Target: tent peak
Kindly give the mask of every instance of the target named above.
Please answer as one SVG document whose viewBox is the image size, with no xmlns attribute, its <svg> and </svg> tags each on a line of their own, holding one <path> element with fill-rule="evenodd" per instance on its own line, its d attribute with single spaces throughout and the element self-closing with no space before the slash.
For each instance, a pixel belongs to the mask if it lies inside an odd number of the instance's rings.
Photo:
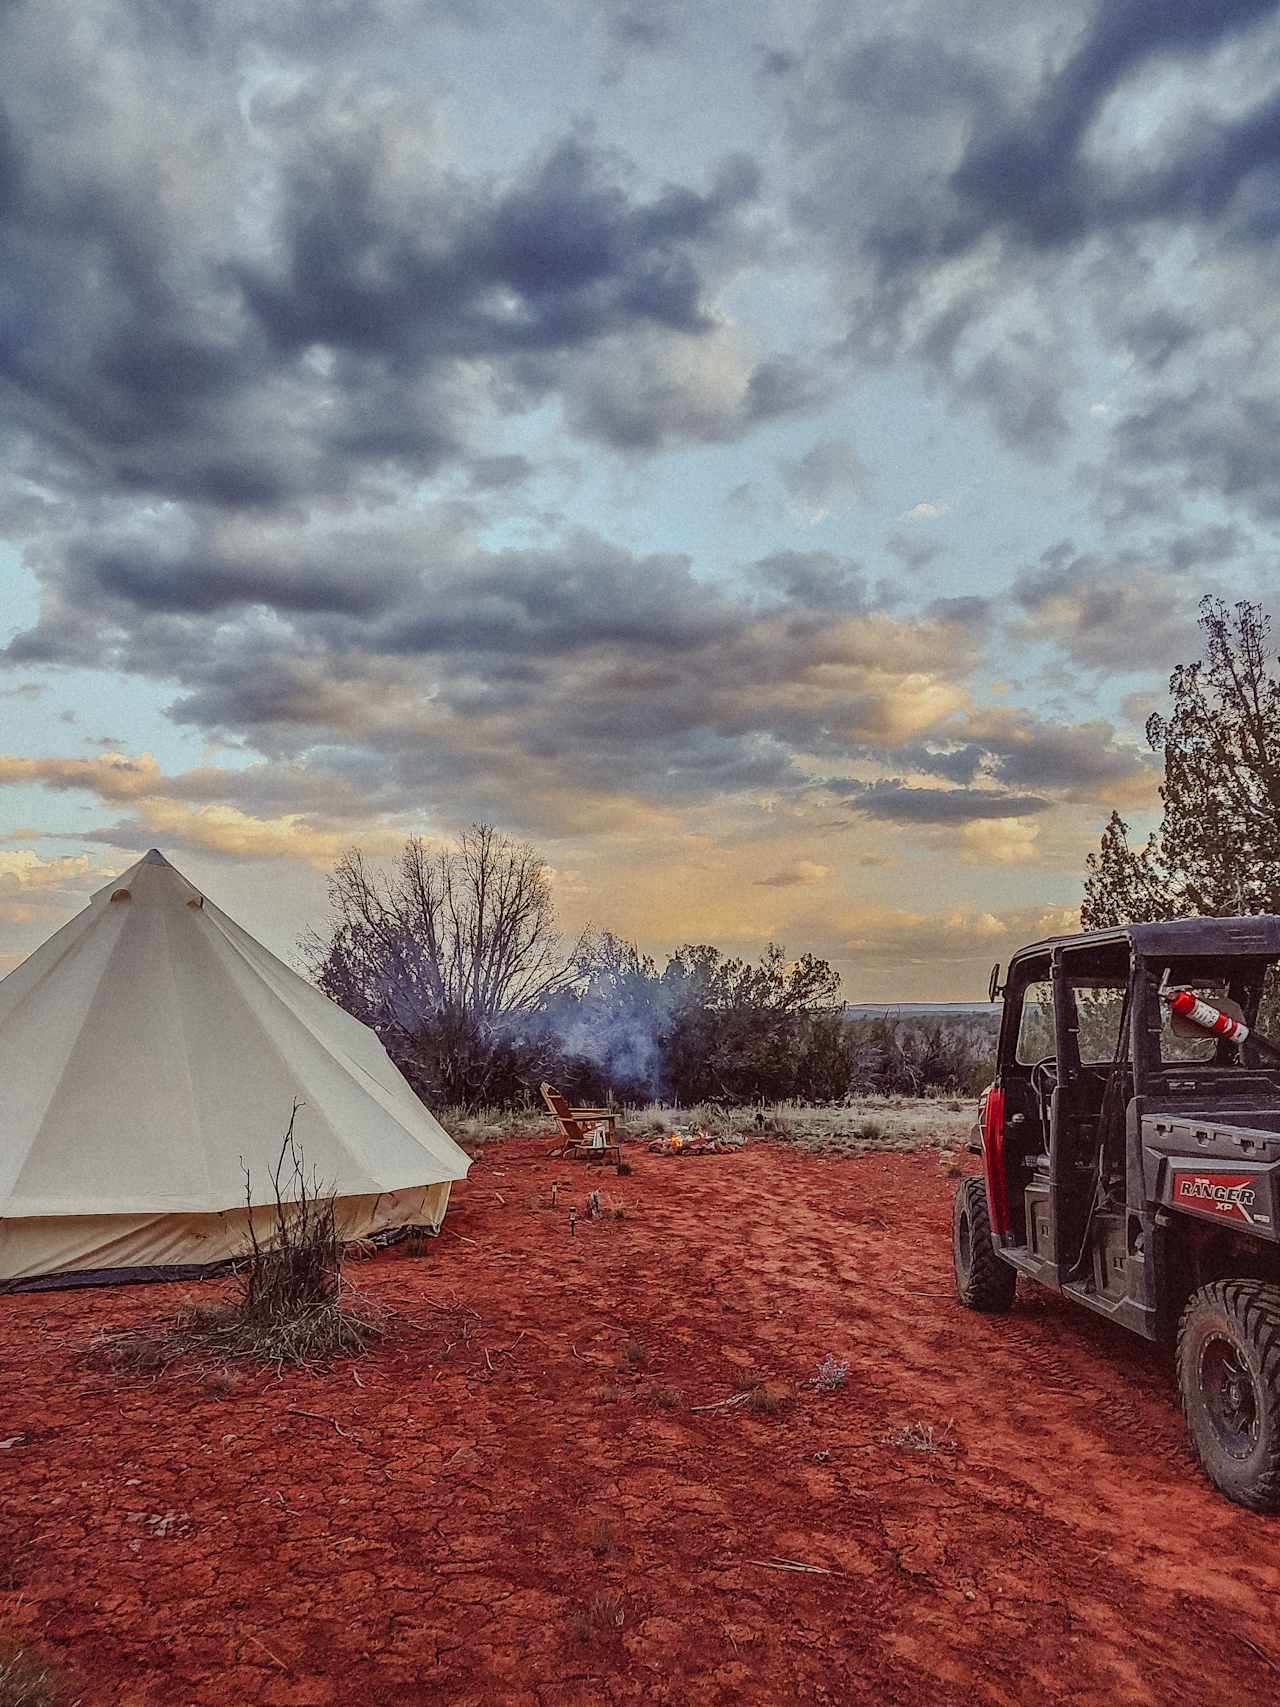
<svg viewBox="0 0 1280 1707">
<path fill-rule="evenodd" d="M 171 868 L 170 863 L 158 849 L 153 847 L 143 856 L 142 863 L 165 866 Z"/>
</svg>

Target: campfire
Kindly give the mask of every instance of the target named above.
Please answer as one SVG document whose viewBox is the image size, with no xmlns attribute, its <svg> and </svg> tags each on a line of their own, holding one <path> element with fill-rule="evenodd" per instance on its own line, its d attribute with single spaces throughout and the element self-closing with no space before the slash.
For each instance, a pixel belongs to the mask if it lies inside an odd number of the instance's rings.
<svg viewBox="0 0 1280 1707">
<path fill-rule="evenodd" d="M 676 1156 L 716 1154 L 729 1146 L 704 1130 L 687 1128 L 682 1130 L 677 1129 L 654 1140 L 649 1146 L 650 1151 L 661 1155 Z"/>
</svg>

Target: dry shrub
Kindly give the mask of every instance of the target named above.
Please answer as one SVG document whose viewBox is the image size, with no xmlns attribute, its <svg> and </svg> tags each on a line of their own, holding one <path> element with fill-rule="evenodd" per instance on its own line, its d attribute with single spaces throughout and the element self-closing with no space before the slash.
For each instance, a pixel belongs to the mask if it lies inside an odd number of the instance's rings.
<svg viewBox="0 0 1280 1707">
<path fill-rule="evenodd" d="M 641 1342 L 637 1340 L 630 1340 L 624 1348 L 624 1358 L 629 1367 L 637 1371 L 648 1367 L 650 1360 L 650 1353 L 647 1347 Z"/>
<path fill-rule="evenodd" d="M 940 1452 L 952 1453 L 956 1451 L 958 1444 L 953 1435 L 954 1419 L 950 1419 L 939 1429 L 936 1425 L 914 1422 L 889 1430 L 883 1437 L 883 1444 L 890 1447 L 930 1454 Z"/>
<path fill-rule="evenodd" d="M 589 1535 L 590 1550 L 597 1559 L 605 1559 L 617 1550 L 617 1535 L 613 1525 L 608 1519 L 598 1518 L 592 1524 Z"/>
<path fill-rule="evenodd" d="M 626 1622 L 627 1604 L 625 1595 L 619 1591 L 601 1591 L 592 1596 L 586 1605 L 571 1615 L 568 1621 L 568 1632 L 571 1639 L 580 1643 L 618 1638 Z"/>
<path fill-rule="evenodd" d="M 680 1390 L 665 1386 L 656 1386 L 651 1389 L 650 1396 L 652 1402 L 660 1408 L 668 1410 L 675 1410 L 683 1408 L 685 1403 L 685 1394 Z"/>
<path fill-rule="evenodd" d="M 786 1403 L 785 1398 L 762 1384 L 751 1388 L 744 1402 L 744 1408 L 758 1415 L 775 1416 L 782 1412 Z"/>
<path fill-rule="evenodd" d="M 335 1201 L 308 1172 L 293 1130 L 299 1105 L 295 1104 L 271 1178 L 275 1202 L 273 1228 L 265 1238 L 259 1234 L 253 1213 L 252 1184 L 246 1169 L 246 1204 L 249 1209 L 250 1249 L 238 1271 L 240 1294 L 227 1303 L 184 1305 L 167 1327 L 102 1334 L 93 1345 L 97 1360 L 120 1373 L 159 1374 L 176 1362 L 190 1360 L 209 1370 L 244 1357 L 281 1368 L 328 1362 L 335 1357 L 354 1354 L 385 1329 L 385 1315 L 364 1301 L 357 1304 L 343 1273 L 344 1249 L 337 1230 Z"/>
<path fill-rule="evenodd" d="M 62 1707 L 67 1698 L 64 1682 L 59 1673 L 39 1654 L 32 1648 L 0 1643 L 0 1707 Z"/>
</svg>

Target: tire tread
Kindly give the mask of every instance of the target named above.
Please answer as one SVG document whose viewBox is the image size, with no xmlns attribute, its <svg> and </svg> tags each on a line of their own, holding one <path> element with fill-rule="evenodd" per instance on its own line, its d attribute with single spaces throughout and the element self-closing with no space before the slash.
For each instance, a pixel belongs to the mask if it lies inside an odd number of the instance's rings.
<svg viewBox="0 0 1280 1707">
<path fill-rule="evenodd" d="M 956 1195 L 953 1231 L 953 1249 L 957 1293 L 962 1303 L 974 1310 L 994 1314 L 1007 1312 L 1014 1300 L 1017 1276 L 1013 1268 L 999 1256 L 992 1234 L 985 1182 L 976 1175 L 962 1181 Z M 971 1232 L 970 1245 L 971 1259 L 967 1276 L 962 1274 L 959 1253 L 959 1221 L 962 1213 L 967 1213 Z"/>
<path fill-rule="evenodd" d="M 1180 1395 L 1193 1451 L 1203 1473 L 1230 1498 L 1256 1512 L 1280 1511 L 1280 1284 L 1252 1279 L 1230 1279 L 1213 1281 L 1192 1293 L 1179 1322 L 1177 1353 Z M 1195 1430 L 1192 1409 L 1191 1340 L 1199 1320 L 1207 1311 L 1223 1315 L 1255 1353 L 1263 1402 L 1273 1420 L 1262 1458 L 1247 1487 L 1227 1487 L 1219 1480 L 1205 1456 Z"/>
</svg>

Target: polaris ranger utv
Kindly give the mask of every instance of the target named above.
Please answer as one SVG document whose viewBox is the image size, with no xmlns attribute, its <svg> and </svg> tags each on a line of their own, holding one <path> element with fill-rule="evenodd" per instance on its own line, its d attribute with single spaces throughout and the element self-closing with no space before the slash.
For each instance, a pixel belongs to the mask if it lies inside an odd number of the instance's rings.
<svg viewBox="0 0 1280 1707">
<path fill-rule="evenodd" d="M 1258 1511 L 1280 1510 L 1280 1050 L 1255 1030 L 1262 1007 L 1264 1030 L 1280 989 L 1280 915 L 1144 923 L 1040 941 L 1016 954 L 1007 973 L 995 1079 L 978 1106 L 983 1175 L 963 1181 L 954 1204 L 954 1258 L 958 1296 L 971 1308 L 991 1312 L 1009 1309 L 1020 1273 L 1150 1339 L 1174 1339 L 1183 1408 L 1196 1455 L 1206 1474 L 1229 1498 Z M 991 976 L 991 1000 L 1000 994 L 998 965 Z"/>
</svg>

